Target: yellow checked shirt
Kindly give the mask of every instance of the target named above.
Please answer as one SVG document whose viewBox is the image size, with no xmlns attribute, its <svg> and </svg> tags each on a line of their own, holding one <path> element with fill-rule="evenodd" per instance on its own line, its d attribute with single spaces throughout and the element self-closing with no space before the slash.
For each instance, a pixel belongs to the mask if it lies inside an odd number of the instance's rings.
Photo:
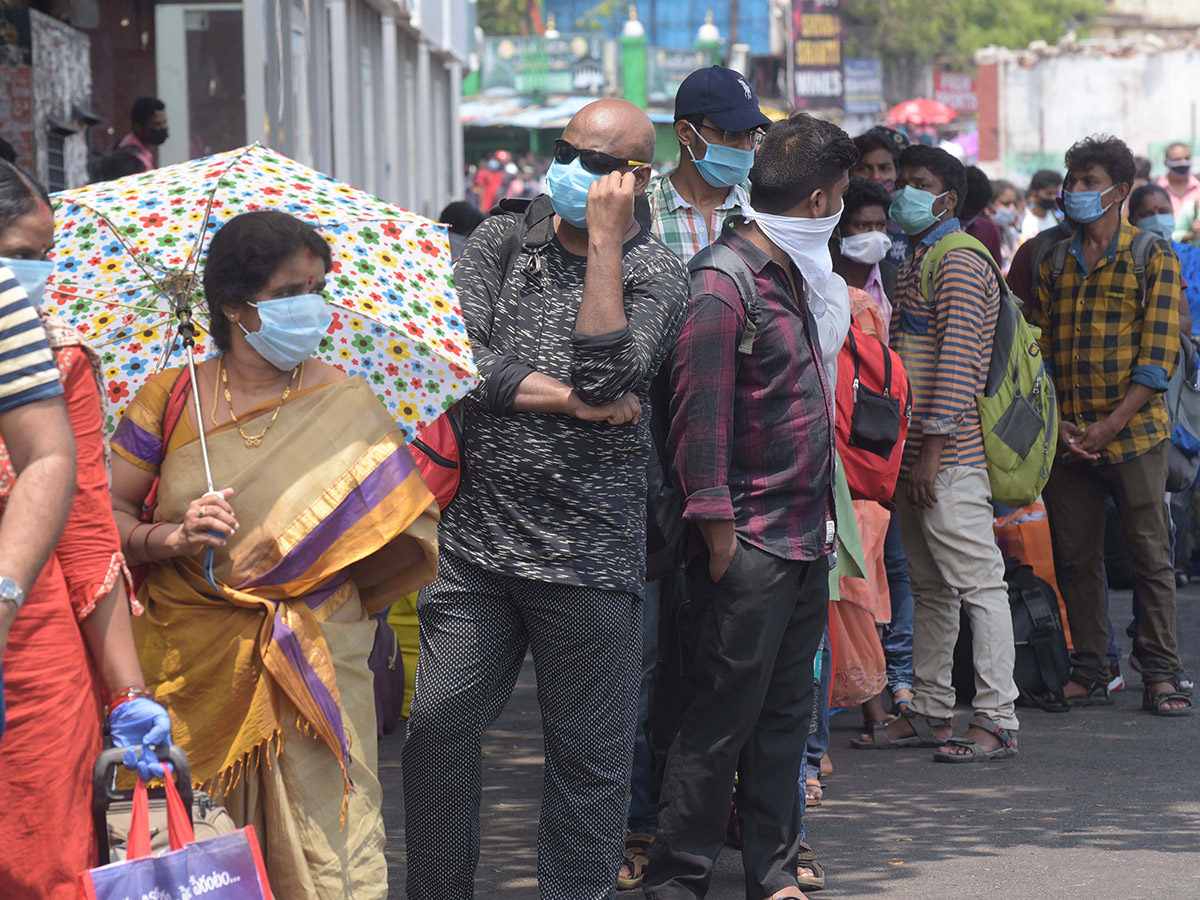
<svg viewBox="0 0 1200 900">
<path fill-rule="evenodd" d="M 1049 254 L 1039 267 L 1036 299 L 1030 321 L 1041 329 L 1040 348 L 1051 369 L 1063 419 L 1084 427 L 1105 418 L 1120 402 L 1135 381 L 1159 392 L 1131 418 L 1127 425 L 1100 454 L 1099 465 L 1121 462 L 1140 456 L 1170 436 L 1164 392 L 1176 365 L 1179 348 L 1180 263 L 1161 241 L 1151 250 L 1144 278 L 1146 296 L 1140 297 L 1131 249 L 1134 228 L 1124 218 L 1113 243 L 1089 273 L 1083 266 L 1080 231 L 1073 239 L 1058 286 L 1053 284 L 1053 258 Z"/>
</svg>

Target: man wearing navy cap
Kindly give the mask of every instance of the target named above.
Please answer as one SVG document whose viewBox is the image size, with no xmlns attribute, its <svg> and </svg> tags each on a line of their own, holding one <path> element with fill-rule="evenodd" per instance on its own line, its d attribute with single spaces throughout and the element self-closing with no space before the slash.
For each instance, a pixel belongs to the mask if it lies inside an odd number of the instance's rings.
<svg viewBox="0 0 1200 900">
<path fill-rule="evenodd" d="M 761 112 L 755 92 L 747 80 L 738 72 L 718 65 L 692 72 L 681 84 L 676 95 L 674 130 L 680 146 L 679 163 L 674 171 L 653 178 L 648 188 L 653 233 L 685 262 L 719 235 L 724 220 L 750 207 L 745 186 L 754 158 L 754 152 L 770 120 Z"/>
<path fill-rule="evenodd" d="M 727 218 L 742 216 L 751 207 L 745 185 L 763 129 L 771 121 L 761 113 L 754 90 L 742 75 L 728 68 L 713 66 L 690 73 L 676 93 L 675 131 L 679 144 L 679 165 L 674 171 L 653 177 L 647 189 L 652 233 L 685 263 L 718 236 Z M 643 604 L 641 677 L 626 851 L 618 883 L 623 890 L 640 886 L 656 829 L 655 756 L 646 724 L 650 715 L 650 687 L 658 657 L 659 604 L 672 611 L 684 603 L 679 579 L 668 579 L 677 560 L 666 536 L 671 527 L 658 525 L 679 515 L 667 497 L 672 493 L 665 467 L 658 461 L 664 459 L 670 398 L 666 365 L 651 388 L 652 408 L 651 432 L 655 442 L 648 497 L 646 594 Z M 664 715 L 660 707 L 655 719 Z"/>
</svg>

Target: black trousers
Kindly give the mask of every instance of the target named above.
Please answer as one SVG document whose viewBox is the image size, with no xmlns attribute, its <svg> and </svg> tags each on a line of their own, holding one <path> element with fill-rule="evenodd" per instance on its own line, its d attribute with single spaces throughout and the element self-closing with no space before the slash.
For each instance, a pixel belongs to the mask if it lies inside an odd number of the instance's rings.
<svg viewBox="0 0 1200 900">
<path fill-rule="evenodd" d="M 813 660 L 827 622 L 829 573 L 827 558 L 805 563 L 780 559 L 741 541 L 727 573 L 715 584 L 709 578 L 707 553 L 695 558 L 686 571 L 696 630 L 696 650 L 688 687 L 690 695 L 668 756 L 658 813 L 658 828 L 644 885 L 650 900 L 689 900 L 706 895 L 714 862 L 723 847 L 735 771 L 738 775 L 738 809 L 741 820 L 747 900 L 759 900 L 796 883 L 795 861 L 799 838 L 792 819 L 813 709 Z"/>
</svg>

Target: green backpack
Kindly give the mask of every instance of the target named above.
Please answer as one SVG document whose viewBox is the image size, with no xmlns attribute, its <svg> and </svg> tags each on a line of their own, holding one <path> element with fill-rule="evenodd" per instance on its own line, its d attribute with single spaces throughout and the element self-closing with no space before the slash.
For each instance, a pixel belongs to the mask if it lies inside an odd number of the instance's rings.
<svg viewBox="0 0 1200 900">
<path fill-rule="evenodd" d="M 1058 430 L 1057 398 L 1038 345 L 1040 330 L 1025 321 L 992 255 L 977 239 L 963 232 L 952 232 L 930 249 L 922 263 L 920 287 L 922 295 L 929 299 L 934 275 L 947 251 L 967 248 L 979 254 L 993 268 L 1000 290 L 999 312 L 984 392 L 976 397 L 993 501 L 1010 506 L 1025 506 L 1035 501 L 1049 477 L 1056 449 Z"/>
</svg>

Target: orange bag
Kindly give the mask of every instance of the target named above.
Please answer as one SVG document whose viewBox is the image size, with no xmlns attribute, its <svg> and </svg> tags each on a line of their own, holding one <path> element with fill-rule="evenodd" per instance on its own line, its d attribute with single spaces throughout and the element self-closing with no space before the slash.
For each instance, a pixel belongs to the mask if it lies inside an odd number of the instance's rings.
<svg viewBox="0 0 1200 900">
<path fill-rule="evenodd" d="M 1045 581 L 1053 587 L 1059 605 L 1064 634 L 1068 649 L 1074 650 L 1066 608 L 1058 588 L 1054 565 L 1050 530 L 1045 508 L 1042 504 L 1035 503 L 1014 510 L 1006 516 L 996 518 L 994 522 L 995 539 L 1005 557 L 1015 557 L 1032 568 L 1035 575 Z"/>
</svg>

